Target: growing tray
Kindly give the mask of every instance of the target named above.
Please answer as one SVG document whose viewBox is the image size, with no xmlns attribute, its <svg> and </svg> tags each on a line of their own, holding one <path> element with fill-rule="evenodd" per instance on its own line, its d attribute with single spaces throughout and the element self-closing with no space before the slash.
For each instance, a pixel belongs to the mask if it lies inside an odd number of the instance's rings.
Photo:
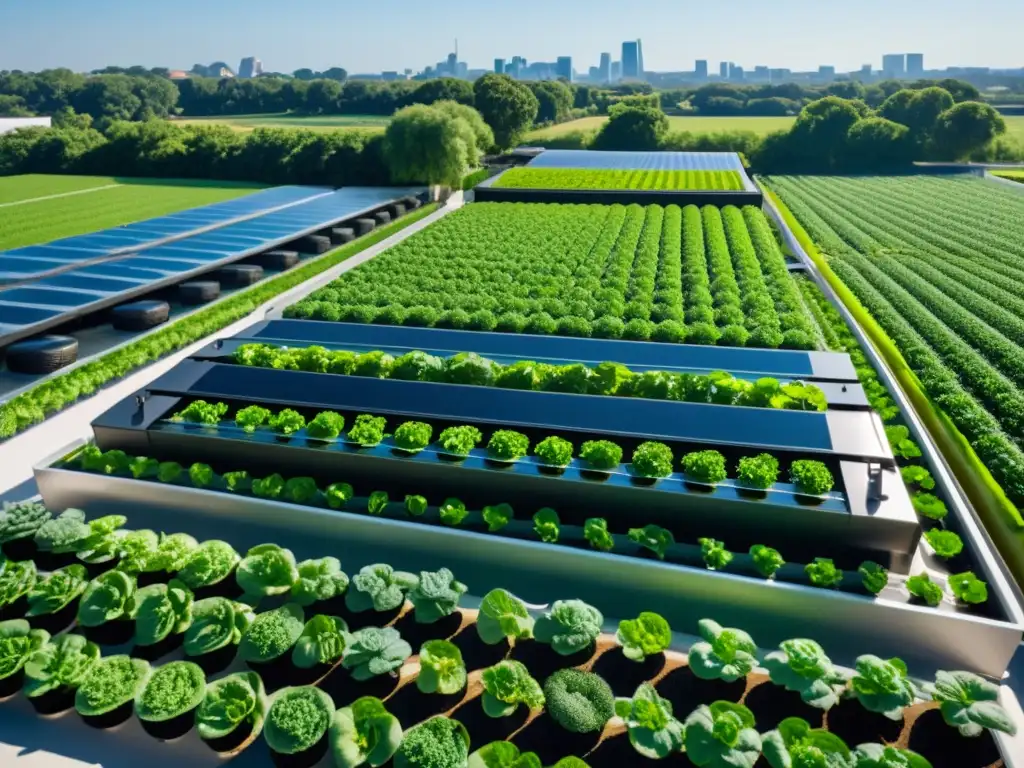
<svg viewBox="0 0 1024 768">
<path fill-rule="evenodd" d="M 712 617 L 724 625 L 747 627 L 764 648 L 800 633 L 813 637 L 826 646 L 837 663 L 850 664 L 855 656 L 866 652 L 903 658 L 915 673 L 926 677 L 938 668 L 970 670 L 999 679 L 1021 641 L 1022 627 L 1016 623 L 858 597 L 795 585 L 753 580 L 725 573 L 523 541 L 174 486 L 161 487 L 157 493 L 150 483 L 72 471 L 54 465 L 82 444 L 68 446 L 35 468 L 36 481 L 47 505 L 55 509 L 78 507 L 93 515 L 130 511 L 134 526 L 197 533 L 228 524 L 239 547 L 273 539 L 303 558 L 322 555 L 326 548 L 340 558 L 377 559 L 408 570 L 452 567 L 477 595 L 498 587 L 511 587 L 528 602 L 545 603 L 571 596 L 602 605 L 608 615 L 635 615 L 638 606 L 654 606 L 675 626 L 691 626 L 700 618 Z M 997 591 L 989 598 L 1005 617 L 1008 596 Z"/>
</svg>

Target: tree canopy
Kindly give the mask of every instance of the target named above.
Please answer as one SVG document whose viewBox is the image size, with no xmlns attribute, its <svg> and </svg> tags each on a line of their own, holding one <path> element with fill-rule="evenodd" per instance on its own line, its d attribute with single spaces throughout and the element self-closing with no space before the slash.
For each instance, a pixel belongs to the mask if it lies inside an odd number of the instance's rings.
<svg viewBox="0 0 1024 768">
<path fill-rule="evenodd" d="M 493 132 L 495 145 L 500 149 L 508 149 L 515 146 L 518 142 L 532 126 L 537 117 L 539 109 L 538 99 L 527 86 L 504 74 L 487 74 L 477 80 L 473 87 L 476 107 Z"/>
</svg>

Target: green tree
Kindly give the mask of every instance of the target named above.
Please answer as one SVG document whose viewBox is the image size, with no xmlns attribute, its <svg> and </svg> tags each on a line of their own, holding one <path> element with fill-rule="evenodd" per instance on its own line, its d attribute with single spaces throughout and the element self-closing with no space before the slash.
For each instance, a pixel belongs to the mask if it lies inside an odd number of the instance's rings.
<svg viewBox="0 0 1024 768">
<path fill-rule="evenodd" d="M 55 112 L 52 117 L 52 123 L 54 127 L 84 129 L 91 128 L 93 121 L 91 116 L 87 114 L 79 114 L 70 106 L 61 109 Z"/>
<path fill-rule="evenodd" d="M 0 116 L 9 117 L 25 117 L 33 114 L 27 107 L 23 98 L 19 96 L 0 93 Z"/>
<path fill-rule="evenodd" d="M 332 114 L 338 112 L 342 91 L 342 85 L 337 81 L 326 79 L 319 79 L 311 81 L 306 92 L 305 109 L 312 114 Z"/>
<path fill-rule="evenodd" d="M 464 80 L 453 78 L 439 78 L 427 81 L 415 89 L 407 99 L 407 104 L 425 104 L 430 105 L 440 101 L 455 101 L 462 104 L 472 106 L 474 102 L 474 93 L 472 84 Z"/>
<path fill-rule="evenodd" d="M 848 169 L 857 171 L 864 170 L 890 170 L 910 165 L 914 159 L 915 146 L 908 126 L 879 117 L 861 119 L 851 127 L 847 136 L 844 161 Z"/>
<path fill-rule="evenodd" d="M 825 92 L 827 95 L 831 95 L 846 99 L 857 99 L 864 100 L 866 95 L 866 90 L 864 85 L 857 81 L 848 80 L 844 81 L 833 82 L 826 87 Z"/>
<path fill-rule="evenodd" d="M 846 100 L 831 95 L 808 104 L 801 112 L 791 132 L 793 138 L 802 153 L 812 165 L 824 169 L 835 167 L 840 161 L 850 129 L 860 120 L 869 114 L 870 110 L 865 103 L 858 100 Z"/>
<path fill-rule="evenodd" d="M 938 159 L 951 160 L 959 160 L 984 147 L 1006 131 L 1006 123 L 1000 114 L 988 104 L 968 101 L 956 104 L 938 116 L 932 138 L 933 155 Z"/>
<path fill-rule="evenodd" d="M 132 79 L 124 75 L 110 75 L 90 78 L 81 90 L 77 92 L 72 105 L 77 112 L 91 115 L 97 121 L 132 120 L 142 106 L 142 101 L 132 90 Z"/>
<path fill-rule="evenodd" d="M 539 109 L 539 102 L 530 89 L 525 85 L 514 80 L 507 75 L 490 73 L 477 80 L 474 86 L 475 104 L 481 115 L 493 131 L 495 144 L 500 149 L 508 149 L 516 145 L 534 123 Z"/>
<path fill-rule="evenodd" d="M 453 101 L 440 101 L 433 104 L 434 108 L 443 112 L 458 120 L 462 120 L 470 127 L 474 136 L 477 155 L 487 151 L 494 145 L 494 134 L 481 115 L 476 109 Z"/>
<path fill-rule="evenodd" d="M 658 150 L 668 131 L 669 125 L 667 117 L 661 110 L 648 107 L 629 107 L 620 105 L 611 108 L 609 119 L 596 136 L 592 144 L 592 149 L 603 150 L 630 150 L 635 151 Z"/>
<path fill-rule="evenodd" d="M 397 112 L 386 130 L 384 138 L 384 152 L 393 180 L 397 183 L 430 183 L 456 187 L 466 170 L 479 162 L 480 151 L 476 144 L 476 135 L 466 119 L 456 117 L 450 109 L 418 104 L 403 109 Z"/>
<path fill-rule="evenodd" d="M 546 81 L 529 84 L 529 86 L 540 104 L 536 120 L 540 123 L 559 122 L 569 117 L 573 104 L 573 96 L 571 90 L 564 83 L 557 81 Z"/>
<path fill-rule="evenodd" d="M 955 102 L 959 103 L 967 101 L 981 101 L 981 94 L 977 87 L 965 81 L 949 78 L 937 81 L 934 85 L 947 91 L 952 95 Z"/>
</svg>

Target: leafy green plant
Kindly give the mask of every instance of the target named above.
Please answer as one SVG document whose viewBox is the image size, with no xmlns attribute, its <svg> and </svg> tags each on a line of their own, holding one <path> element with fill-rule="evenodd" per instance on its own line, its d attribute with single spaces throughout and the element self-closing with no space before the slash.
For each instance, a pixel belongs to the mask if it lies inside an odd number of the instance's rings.
<svg viewBox="0 0 1024 768">
<path fill-rule="evenodd" d="M 428 506 L 428 501 L 425 497 L 417 495 L 407 495 L 405 498 L 405 508 L 408 515 L 412 517 L 421 517 L 426 513 Z"/>
<path fill-rule="evenodd" d="M 918 488 L 924 490 L 931 490 L 935 488 L 935 481 L 928 469 L 917 465 L 912 465 L 901 468 L 901 474 L 903 481 L 906 485 Z"/>
<path fill-rule="evenodd" d="M 402 729 L 398 718 L 391 714 L 380 699 L 368 696 L 359 698 L 349 706 L 337 710 L 332 721 L 330 732 L 330 744 L 335 766 L 339 768 L 357 768 L 364 765 L 377 768 L 389 761 L 397 750 L 402 740 Z"/>
<path fill-rule="evenodd" d="M 954 595 L 960 602 L 972 605 L 982 604 L 987 601 L 988 597 L 987 583 L 979 578 L 972 572 L 957 573 L 949 576 L 949 586 Z"/>
<path fill-rule="evenodd" d="M 39 527 L 34 536 L 36 547 L 43 552 L 51 552 L 57 554 L 63 554 L 75 551 L 77 543 L 89 535 L 90 530 L 88 525 L 85 521 L 85 513 L 81 510 L 71 508 L 66 510 L 57 517 L 47 520 Z"/>
<path fill-rule="evenodd" d="M 938 557 L 946 559 L 955 557 L 963 551 L 963 542 L 960 536 L 954 532 L 937 528 L 934 528 L 925 532 L 924 536 L 926 540 L 935 552 Z"/>
<path fill-rule="evenodd" d="M 790 468 L 790 481 L 796 486 L 798 493 L 814 496 L 823 496 L 832 490 L 835 482 L 832 474 L 823 462 L 811 460 L 798 460 L 793 462 Z"/>
<path fill-rule="evenodd" d="M 150 572 L 160 569 L 151 567 L 156 558 L 160 543 L 160 537 L 155 531 L 144 529 L 126 532 L 119 540 L 120 558 L 118 565 L 119 570 L 129 573 L 135 574 L 143 572 Z"/>
<path fill-rule="evenodd" d="M 402 424 L 395 430 L 394 437 L 395 444 L 401 449 L 408 452 L 419 452 L 426 448 L 431 442 L 433 429 L 430 425 L 422 422 L 410 421 Z"/>
<path fill-rule="evenodd" d="M 344 483 L 336 483 L 329 485 L 325 492 L 325 499 L 328 505 L 332 509 L 342 509 L 354 496 L 354 489 L 350 484 Z"/>
<path fill-rule="evenodd" d="M 659 614 L 651 612 L 641 612 L 637 619 L 622 620 L 619 624 L 616 638 L 623 650 L 623 655 L 630 660 L 641 662 L 647 657 L 661 653 L 671 645 L 671 629 L 667 621 Z"/>
<path fill-rule="evenodd" d="M 83 594 L 89 582 L 87 571 L 83 565 L 73 564 L 64 568 L 54 571 L 47 577 L 36 582 L 28 594 L 29 607 L 25 615 L 31 617 L 58 613 Z"/>
<path fill-rule="evenodd" d="M 93 717 L 108 713 L 129 702 L 133 701 L 148 680 L 152 671 L 149 662 L 124 655 L 115 655 L 100 659 L 93 667 L 91 672 L 77 689 L 75 697 L 75 707 L 80 716 Z"/>
<path fill-rule="evenodd" d="M 73 690 L 78 688 L 89 675 L 100 657 L 100 648 L 80 634 L 66 633 L 50 640 L 34 651 L 24 665 L 25 675 L 24 691 L 27 697 L 34 698 L 60 689 Z"/>
<path fill-rule="evenodd" d="M 314 686 L 285 688 L 275 695 L 266 717 L 263 734 L 271 751 L 281 755 L 290 755 L 302 753 L 314 747 L 323 737 L 329 728 L 335 714 L 335 706 L 330 696 Z"/>
<path fill-rule="evenodd" d="M 135 638 L 136 644 L 143 647 L 153 645 L 174 634 L 180 634 L 186 630 L 192 621 L 193 594 L 184 583 L 176 579 L 172 579 L 166 584 L 155 584 L 144 587 L 138 590 L 135 597 Z"/>
<path fill-rule="evenodd" d="M 942 601 L 944 594 L 942 587 L 938 584 L 932 581 L 927 572 L 923 572 L 920 574 L 909 578 L 906 583 L 908 591 L 912 596 L 921 600 L 933 607 L 939 605 Z"/>
<path fill-rule="evenodd" d="M 253 495 L 259 498 L 273 500 L 279 499 L 284 491 L 286 482 L 282 475 L 275 473 L 265 478 L 253 480 L 252 487 Z"/>
<path fill-rule="evenodd" d="M 241 672 L 210 682 L 207 686 L 205 696 L 196 711 L 196 725 L 200 737 L 205 740 L 219 739 L 229 735 L 244 724 L 250 724 L 253 736 L 261 733 L 269 704 L 262 680 L 256 672 Z"/>
<path fill-rule="evenodd" d="M 356 415 L 354 423 L 347 435 L 347 441 L 363 447 L 372 447 L 378 445 L 383 439 L 387 420 L 383 417 L 376 417 L 366 414 Z"/>
<path fill-rule="evenodd" d="M 485 644 L 494 645 L 507 640 L 526 639 L 532 636 L 534 621 L 528 612 L 524 602 L 505 590 L 496 589 L 487 593 L 482 600 L 476 624 L 477 632 Z"/>
<path fill-rule="evenodd" d="M 383 379 L 389 376 L 395 361 L 394 356 L 382 351 L 372 351 L 357 356 L 352 370 L 352 375 L 357 376 Z"/>
<path fill-rule="evenodd" d="M 195 400 L 184 409 L 171 417 L 171 421 L 216 426 L 228 410 L 228 405 L 224 403 L 211 404 L 203 400 Z"/>
<path fill-rule="evenodd" d="M 591 646 L 600 634 L 604 618 L 599 610 L 579 600 L 559 600 L 553 604 L 550 611 L 535 622 L 534 629 L 534 637 L 539 642 L 550 645 L 558 654 L 567 656 L 583 651 Z"/>
<path fill-rule="evenodd" d="M 458 721 L 442 716 L 436 716 L 406 731 L 394 759 L 394 768 L 462 768 L 468 765 L 470 738 L 464 726 Z"/>
<path fill-rule="evenodd" d="M 401 667 L 412 653 L 412 648 L 401 636 L 398 630 L 390 627 L 384 628 L 366 627 L 349 636 L 342 663 L 345 669 L 350 670 L 354 679 L 358 681 L 368 680 L 375 676 L 393 673 Z"/>
<path fill-rule="evenodd" d="M 622 448 L 613 442 L 605 440 L 587 441 L 581 446 L 580 458 L 587 462 L 590 468 L 596 470 L 610 470 L 618 467 L 621 462 L 623 453 Z"/>
<path fill-rule="evenodd" d="M 688 655 L 690 670 L 699 678 L 709 680 L 721 679 L 727 682 L 731 682 L 747 676 L 757 664 L 757 647 L 750 635 L 739 629 L 724 628 L 713 620 L 705 619 L 698 622 L 698 632 L 702 639 L 692 645 Z"/>
<path fill-rule="evenodd" d="M 740 459 L 737 468 L 737 480 L 741 486 L 759 490 L 769 489 L 777 482 L 779 473 L 779 462 L 772 454 L 763 453 L 753 457 L 744 457 Z"/>
<path fill-rule="evenodd" d="M 444 453 L 449 455 L 463 457 L 469 455 L 482 439 L 482 433 L 478 428 L 471 426 L 456 426 L 444 429 L 439 438 L 438 443 Z"/>
<path fill-rule="evenodd" d="M 362 568 L 359 573 L 352 578 L 350 587 L 345 597 L 347 609 L 357 613 L 368 611 L 385 612 L 394 610 L 403 604 L 406 595 L 418 582 L 417 576 L 408 572 L 396 571 L 388 564 L 374 564 Z"/>
<path fill-rule="evenodd" d="M 160 462 L 155 459 L 144 457 L 136 457 L 129 463 L 129 471 L 134 479 L 155 479 L 158 473 Z"/>
<path fill-rule="evenodd" d="M 838 670 L 817 642 L 807 639 L 792 639 L 781 642 L 780 650 L 766 654 L 763 664 L 768 671 L 772 682 L 800 695 L 803 701 L 813 707 L 827 711 L 838 703 L 847 686 L 847 676 Z"/>
<path fill-rule="evenodd" d="M 806 565 L 804 569 L 806 574 L 812 585 L 822 588 L 838 588 L 842 583 L 844 576 L 843 571 L 837 568 L 831 559 L 823 558 L 816 558 L 813 562 Z"/>
<path fill-rule="evenodd" d="M 387 492 L 383 491 L 374 491 L 368 496 L 367 509 L 369 514 L 373 516 L 379 516 L 383 514 L 389 503 L 389 496 Z"/>
<path fill-rule="evenodd" d="M 851 755 L 849 748 L 841 738 L 823 729 L 812 728 L 805 720 L 795 717 L 783 719 L 777 729 L 762 735 L 762 746 L 764 755 L 771 768 L 792 768 L 806 765 L 842 768 L 850 765 Z"/>
<path fill-rule="evenodd" d="M 258 614 L 242 635 L 239 646 L 238 655 L 243 661 L 261 663 L 273 661 L 291 650 L 303 632 L 305 625 L 305 615 L 302 607 L 294 603 L 287 603 L 277 608 Z"/>
<path fill-rule="evenodd" d="M 0 559 L 0 607 L 10 606 L 22 597 L 30 593 L 37 581 L 38 576 L 34 561 L 8 561 Z"/>
<path fill-rule="evenodd" d="M 484 691 L 481 699 L 484 712 L 489 716 L 495 718 L 511 716 L 522 703 L 529 709 L 534 710 L 544 706 L 545 696 L 540 684 L 531 676 L 526 666 L 520 662 L 512 660 L 504 660 L 484 670 L 481 678 Z"/>
<path fill-rule="evenodd" d="M 962 736 L 970 738 L 980 736 L 986 729 L 999 731 L 1016 736 L 1017 728 L 1012 718 L 998 702 L 999 686 L 973 673 L 962 671 L 938 671 L 934 684 L 926 686 L 925 690 L 934 701 L 940 702 L 940 710 L 945 721 L 949 726 L 957 728 Z"/>
<path fill-rule="evenodd" d="M 911 498 L 914 509 L 920 515 L 931 520 L 940 521 L 946 518 L 948 514 L 948 510 L 944 502 L 934 495 L 925 493 L 918 493 Z"/>
<path fill-rule="evenodd" d="M 416 583 L 409 592 L 408 597 L 414 606 L 416 622 L 424 624 L 432 624 L 455 612 L 462 596 L 468 589 L 466 585 L 456 580 L 451 571 L 445 567 L 433 572 L 422 571 Z"/>
<path fill-rule="evenodd" d="M 542 763 L 536 753 L 532 752 L 521 753 L 518 747 L 507 741 L 496 741 L 488 744 L 469 755 L 468 768 L 542 768 Z"/>
<path fill-rule="evenodd" d="M 654 478 L 664 478 L 671 475 L 674 459 L 671 449 L 666 444 L 655 442 L 645 442 L 638 446 L 631 458 L 631 465 L 634 472 L 641 477 Z"/>
<path fill-rule="evenodd" d="M 32 538 L 43 524 L 52 518 L 52 514 L 42 503 L 28 501 L 14 503 L 5 502 L 0 513 L 0 544 L 4 544 L 27 538 Z"/>
<path fill-rule="evenodd" d="M 701 549 L 701 554 L 707 568 L 713 571 L 722 570 L 727 567 L 733 559 L 734 555 L 725 548 L 725 543 L 711 538 L 705 538 L 703 537 L 698 539 Z"/>
<path fill-rule="evenodd" d="M 0 680 L 5 680 L 23 669 L 30 657 L 50 639 L 50 634 L 44 630 L 33 629 L 29 623 L 23 619 L 14 619 L 0 622 Z"/>
<path fill-rule="evenodd" d="M 509 462 L 517 460 L 527 455 L 529 451 L 529 440 L 527 436 L 521 433 L 509 430 L 498 430 L 493 433 L 488 443 L 487 448 L 489 457 L 496 460 Z"/>
<path fill-rule="evenodd" d="M 184 646 L 186 655 L 192 657 L 201 656 L 239 643 L 243 635 L 255 619 L 255 614 L 250 606 L 221 597 L 214 597 L 194 602 L 192 608 L 192 622 L 185 631 Z"/>
<path fill-rule="evenodd" d="M 763 545 L 758 544 L 751 547 L 749 553 L 753 561 L 755 567 L 762 576 L 767 579 L 773 579 L 778 570 L 786 564 L 780 552 L 773 548 Z"/>
<path fill-rule="evenodd" d="M 454 498 L 448 498 L 439 506 L 439 514 L 442 524 L 454 527 L 459 525 L 465 520 L 469 513 L 465 505 L 461 500 Z"/>
<path fill-rule="evenodd" d="M 242 558 L 229 543 L 218 540 L 206 540 L 193 549 L 176 575 L 185 585 L 194 590 L 219 583 L 229 576 L 240 562 Z"/>
<path fill-rule="evenodd" d="M 297 432 L 306 426 L 306 421 L 303 415 L 292 409 L 285 409 L 270 418 L 269 424 L 273 431 L 280 435 L 289 436 Z"/>
<path fill-rule="evenodd" d="M 136 581 L 134 577 L 121 571 L 116 570 L 106 572 L 93 579 L 86 588 L 80 601 L 77 616 L 78 623 L 85 627 L 97 627 L 107 622 L 131 617 L 135 612 Z"/>
<path fill-rule="evenodd" d="M 610 552 L 614 547 L 614 539 L 608 529 L 608 521 L 602 518 L 590 518 L 585 521 L 584 530 L 584 537 L 593 549 L 603 552 Z"/>
<path fill-rule="evenodd" d="M 570 668 L 556 671 L 545 682 L 543 688 L 547 712 L 560 726 L 573 733 L 590 733 L 600 731 L 615 714 L 615 702 L 613 693 L 607 682 L 596 674 Z"/>
<path fill-rule="evenodd" d="M 202 489 L 213 487 L 217 479 L 217 475 L 209 465 L 201 463 L 195 463 L 188 469 L 188 474 L 189 480 L 194 487 Z"/>
<path fill-rule="evenodd" d="M 546 543 L 557 543 L 560 531 L 560 520 L 556 511 L 549 508 L 543 508 L 533 515 L 534 531 L 541 540 Z"/>
<path fill-rule="evenodd" d="M 724 701 L 717 701 L 709 706 L 701 705 L 684 720 L 685 733 L 684 740 L 685 750 L 690 761 L 698 768 L 753 768 L 761 754 L 762 746 L 761 738 L 755 728 L 754 714 L 745 706 Z"/>
<path fill-rule="evenodd" d="M 640 755 L 649 759 L 661 759 L 681 750 L 684 744 L 684 728 L 682 723 L 673 716 L 673 708 L 670 701 L 660 696 L 654 686 L 649 683 L 642 683 L 637 689 L 631 699 L 618 699 L 615 704 L 616 714 L 624 720 L 631 744 Z"/>
<path fill-rule="evenodd" d="M 391 369 L 390 378 L 407 381 L 440 382 L 445 378 L 445 370 L 444 361 L 440 358 L 421 351 L 412 351 L 401 356 L 396 359 Z"/>
<path fill-rule="evenodd" d="M 157 474 L 157 480 L 162 483 L 169 484 L 173 484 L 182 480 L 185 473 L 184 467 L 176 462 L 162 462 L 158 465 Z"/>
<path fill-rule="evenodd" d="M 859 566 L 858 571 L 862 578 L 862 586 L 870 593 L 876 595 L 880 594 L 888 585 L 889 579 L 889 570 L 878 564 L 870 561 L 866 561 Z"/>
<path fill-rule="evenodd" d="M 135 714 L 141 721 L 156 722 L 164 722 L 190 712 L 198 707 L 205 696 L 206 682 L 202 669 L 194 663 L 186 661 L 173 661 L 155 669 L 135 699 Z"/>
<path fill-rule="evenodd" d="M 235 424 L 245 432 L 251 434 L 255 433 L 257 429 L 269 423 L 272 416 L 272 412 L 262 406 L 252 405 L 237 411 L 235 419 Z"/>
<path fill-rule="evenodd" d="M 910 750 L 878 744 L 863 744 L 856 747 L 852 754 L 854 761 L 855 768 L 932 768 L 931 762 Z"/>
<path fill-rule="evenodd" d="M 223 474 L 226 489 L 230 492 L 239 493 L 246 493 L 250 491 L 252 486 L 252 479 L 247 471 L 236 471 Z"/>
<path fill-rule="evenodd" d="M 326 411 L 320 413 L 306 425 L 306 429 L 307 435 L 311 438 L 319 440 L 333 440 L 338 438 L 344 429 L 345 423 L 344 417 L 340 414 L 330 411 Z"/>
<path fill-rule="evenodd" d="M 282 493 L 285 500 L 298 504 L 311 505 L 318 503 L 320 496 L 320 492 L 314 479 L 309 477 L 297 477 L 288 479 L 285 483 Z"/>
<path fill-rule="evenodd" d="M 307 608 L 319 601 L 327 601 L 344 594 L 349 584 L 349 576 L 342 571 L 340 561 L 332 556 L 323 558 L 307 560 L 297 564 L 298 577 L 290 590 L 291 600 Z"/>
<path fill-rule="evenodd" d="M 892 720 L 902 720 L 904 708 L 911 705 L 918 696 L 918 689 L 908 676 L 905 663 L 900 659 L 896 658 L 885 660 L 873 655 L 862 655 L 855 660 L 855 673 L 850 680 L 852 693 L 868 711 L 879 713 Z"/>
<path fill-rule="evenodd" d="M 348 635 L 348 627 L 344 620 L 332 616 L 316 615 L 307 621 L 292 650 L 292 664 L 298 669 L 308 669 L 333 663 L 342 657 Z"/>
<path fill-rule="evenodd" d="M 573 443 L 556 436 L 551 436 L 538 443 L 534 449 L 534 453 L 540 460 L 543 465 L 551 467 L 567 467 L 572 462 L 574 450 Z"/>
<path fill-rule="evenodd" d="M 711 450 L 707 450 L 686 454 L 682 460 L 682 467 L 686 479 L 698 483 L 709 485 L 715 485 L 727 478 L 726 464 L 724 455 L 717 451 Z"/>
<path fill-rule="evenodd" d="M 236 581 L 245 594 L 257 597 L 268 597 L 289 592 L 299 577 L 295 557 L 291 551 L 280 547 L 275 544 L 264 544 L 250 549 L 236 567 Z"/>
<path fill-rule="evenodd" d="M 452 695 L 464 689 L 467 681 L 467 672 L 461 651 L 457 645 L 445 640 L 429 640 L 422 645 L 419 653 L 420 671 L 417 677 L 417 688 L 425 694 L 438 693 L 445 695 Z"/>
<path fill-rule="evenodd" d="M 482 511 L 483 520 L 488 524 L 488 531 L 492 533 L 499 531 L 506 527 L 514 518 L 514 511 L 510 504 L 505 503 L 491 506 L 485 506 Z"/>
<path fill-rule="evenodd" d="M 911 459 L 918 458 L 922 455 L 920 449 L 914 441 L 910 439 L 910 434 L 909 429 L 905 426 L 897 425 L 885 427 L 885 432 L 888 440 L 893 451 L 896 456 L 907 460 Z"/>
<path fill-rule="evenodd" d="M 655 525 L 648 525 L 642 528 L 635 528 L 628 531 L 629 541 L 644 547 L 654 553 L 659 559 L 663 560 L 669 547 L 673 546 L 675 542 L 673 534 L 666 529 Z"/>
</svg>

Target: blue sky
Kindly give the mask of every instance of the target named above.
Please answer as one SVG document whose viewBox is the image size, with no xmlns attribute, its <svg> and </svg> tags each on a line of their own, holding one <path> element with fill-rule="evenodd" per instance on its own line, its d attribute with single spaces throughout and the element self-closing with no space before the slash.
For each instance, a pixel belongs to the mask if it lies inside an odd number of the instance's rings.
<svg viewBox="0 0 1024 768">
<path fill-rule="evenodd" d="M 927 68 L 959 65 L 1024 67 L 1019 35 L 1024 26 L 1023 0 L 988 0 L 973 11 L 961 0 L 727 0 L 723 2 L 681 0 L 411 0 L 0 0 L 0 69 L 33 70 L 60 65 L 83 71 L 111 64 L 189 68 L 193 63 L 223 60 L 236 68 L 240 57 L 256 54 L 270 70 L 290 71 L 300 67 L 323 69 L 337 64 L 355 73 L 421 67 L 444 58 L 459 38 L 460 57 L 474 67 L 489 67 L 496 56 L 522 55 L 533 62 L 570 54 L 578 71 L 595 64 L 602 50 L 618 54 L 623 39 L 642 38 L 647 69 L 656 71 L 692 69 L 694 58 L 708 58 L 714 70 L 723 58 L 747 67 L 762 64 L 804 70 L 831 63 L 844 72 L 869 62 L 879 69 L 883 52 L 923 51 Z"/>
</svg>

